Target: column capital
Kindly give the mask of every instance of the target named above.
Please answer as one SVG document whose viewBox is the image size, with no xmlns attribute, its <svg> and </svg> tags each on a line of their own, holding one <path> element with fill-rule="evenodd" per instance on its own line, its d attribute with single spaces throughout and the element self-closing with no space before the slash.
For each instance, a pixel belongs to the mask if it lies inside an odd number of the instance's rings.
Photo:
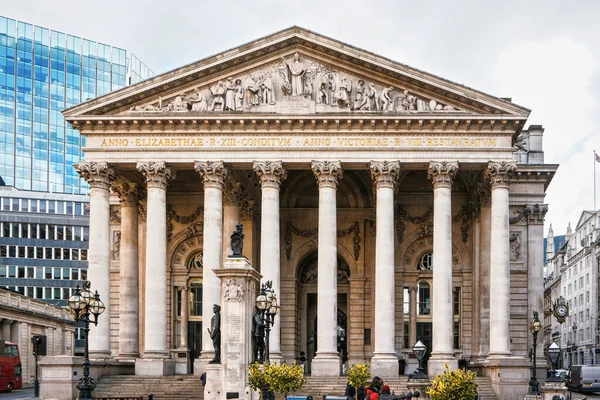
<svg viewBox="0 0 600 400">
<path fill-rule="evenodd" d="M 458 163 L 449 161 L 431 161 L 428 168 L 428 179 L 431 179 L 434 187 L 434 189 L 441 188 L 451 188 L 454 179 L 458 170 Z"/>
<path fill-rule="evenodd" d="M 98 188 L 108 190 L 112 182 L 115 180 L 116 176 L 114 169 L 105 162 L 82 162 L 75 165 L 75 170 L 83 179 L 87 181 L 91 188 Z"/>
<path fill-rule="evenodd" d="M 318 182 L 319 189 L 324 188 L 331 188 L 336 189 L 338 181 L 343 178 L 343 172 L 340 161 L 313 161 L 311 164 L 311 168 Z"/>
<path fill-rule="evenodd" d="M 227 205 L 233 205 L 241 208 L 243 201 L 243 191 L 240 183 L 231 178 L 232 177 L 227 176 L 224 180 L 223 185 L 223 203 Z"/>
<path fill-rule="evenodd" d="M 271 188 L 280 189 L 281 182 L 287 178 L 287 170 L 283 166 L 282 161 L 255 161 L 253 164 L 253 168 L 255 172 L 260 179 L 262 188 Z"/>
<path fill-rule="evenodd" d="M 112 189 L 117 195 L 120 199 L 121 203 L 121 206 L 130 207 L 136 206 L 141 197 L 140 189 L 138 184 L 134 182 L 131 182 L 121 178 L 118 178 L 112 185 Z"/>
<path fill-rule="evenodd" d="M 490 161 L 487 166 L 484 172 L 485 176 L 490 182 L 492 190 L 496 188 L 508 188 L 512 177 L 517 168 L 516 163 L 512 162 L 496 162 Z"/>
<path fill-rule="evenodd" d="M 528 204 L 524 206 L 523 215 L 527 216 L 527 220 L 529 224 L 543 224 L 544 222 L 545 216 L 548 210 L 548 206 L 545 204 Z"/>
<path fill-rule="evenodd" d="M 146 180 L 147 188 L 159 188 L 166 189 L 170 181 L 176 178 L 176 173 L 174 169 L 164 162 L 149 162 L 137 162 L 137 170 L 143 174 Z"/>
<path fill-rule="evenodd" d="M 227 169 L 224 165 L 223 161 L 219 161 L 203 162 L 196 161 L 194 167 L 196 171 L 200 174 L 203 179 L 204 187 L 207 188 L 211 188 L 222 189 L 225 179 L 229 174 Z"/>
<path fill-rule="evenodd" d="M 383 188 L 389 188 L 394 189 L 396 184 L 400 169 L 400 163 L 397 161 L 371 161 L 370 167 L 371 175 L 375 182 L 376 189 Z"/>
</svg>

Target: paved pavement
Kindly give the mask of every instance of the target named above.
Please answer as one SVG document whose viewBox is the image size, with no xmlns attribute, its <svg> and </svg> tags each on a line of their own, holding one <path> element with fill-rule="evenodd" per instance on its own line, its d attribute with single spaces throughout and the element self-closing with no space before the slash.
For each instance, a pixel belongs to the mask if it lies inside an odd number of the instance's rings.
<svg viewBox="0 0 600 400">
<path fill-rule="evenodd" d="M 0 400 L 14 400 L 33 399 L 34 394 L 34 390 L 33 388 L 29 388 L 27 389 L 23 389 L 15 390 L 10 393 L 2 392 L 0 392 Z"/>
</svg>

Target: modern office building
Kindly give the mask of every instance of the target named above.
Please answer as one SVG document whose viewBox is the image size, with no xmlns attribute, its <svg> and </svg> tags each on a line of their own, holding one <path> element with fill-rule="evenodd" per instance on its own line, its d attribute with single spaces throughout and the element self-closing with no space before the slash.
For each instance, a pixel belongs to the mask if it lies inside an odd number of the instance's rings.
<svg viewBox="0 0 600 400">
<path fill-rule="evenodd" d="M 136 57 L 123 49 L 0 16 L 0 259 L 0 286 L 28 296 L 63 305 L 76 284 L 86 279 L 87 267 L 88 195 L 89 185 L 79 177 L 72 166 L 83 158 L 82 150 L 86 139 L 64 122 L 61 110 L 148 78 L 154 73 Z"/>
<path fill-rule="evenodd" d="M 545 282 L 545 310 L 549 310 L 553 303 L 561 296 L 565 299 L 569 307 L 569 314 L 564 323 L 558 323 L 554 317 L 547 313 L 545 332 L 549 335 L 546 339 L 546 345 L 556 342 L 563 351 L 563 366 L 568 367 L 569 365 L 598 363 L 599 359 L 596 353 L 600 337 L 598 312 L 599 308 L 599 273 L 598 269 L 600 252 L 600 211 L 590 211 L 584 210 L 574 230 L 568 226 L 563 245 L 555 251 L 552 228 L 549 229 L 546 251 L 547 260 Z"/>
</svg>

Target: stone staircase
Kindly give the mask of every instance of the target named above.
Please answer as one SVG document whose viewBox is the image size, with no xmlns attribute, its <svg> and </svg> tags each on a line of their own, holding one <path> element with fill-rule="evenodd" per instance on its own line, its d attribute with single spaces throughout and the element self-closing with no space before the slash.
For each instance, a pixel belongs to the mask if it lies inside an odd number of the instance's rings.
<svg viewBox="0 0 600 400">
<path fill-rule="evenodd" d="M 154 394 L 154 400 L 203 400 L 203 388 L 200 380 L 198 376 L 188 375 L 182 375 L 159 377 L 148 377 L 128 375 L 122 375 L 118 376 L 107 376 L 100 379 L 94 392 L 95 397 L 109 398 L 112 397 L 128 397 L 143 396 L 146 400 L 148 394 Z"/>
<path fill-rule="evenodd" d="M 99 380 L 95 392 L 95 396 L 104 398 L 144 396 L 146 399 L 148 394 L 154 394 L 154 400 L 203 400 L 203 389 L 199 377 L 190 375 L 184 375 L 160 377 L 144 377 L 128 375 L 103 377 Z M 295 395 L 311 395 L 316 400 L 320 400 L 323 395 L 343 395 L 345 390 L 347 377 L 319 377 L 305 376 L 307 382 L 302 390 L 298 391 Z M 476 382 L 478 386 L 479 400 L 498 400 L 488 377 L 477 377 Z M 385 383 L 397 394 L 408 392 L 406 376 L 391 378 L 386 378 Z M 276 400 L 284 400 L 279 395 Z"/>
</svg>

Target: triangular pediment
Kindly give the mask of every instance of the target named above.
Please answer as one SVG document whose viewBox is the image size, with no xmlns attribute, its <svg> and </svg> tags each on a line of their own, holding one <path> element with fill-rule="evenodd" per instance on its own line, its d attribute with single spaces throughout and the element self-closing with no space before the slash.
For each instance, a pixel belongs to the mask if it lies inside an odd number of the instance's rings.
<svg viewBox="0 0 600 400">
<path fill-rule="evenodd" d="M 166 73 L 63 111 L 68 121 L 87 116 L 132 116 L 232 114 L 356 114 L 388 114 L 393 115 L 434 114 L 454 116 L 501 115 L 526 118 L 530 110 L 504 100 L 477 91 L 298 27 L 294 27 Z"/>
</svg>

